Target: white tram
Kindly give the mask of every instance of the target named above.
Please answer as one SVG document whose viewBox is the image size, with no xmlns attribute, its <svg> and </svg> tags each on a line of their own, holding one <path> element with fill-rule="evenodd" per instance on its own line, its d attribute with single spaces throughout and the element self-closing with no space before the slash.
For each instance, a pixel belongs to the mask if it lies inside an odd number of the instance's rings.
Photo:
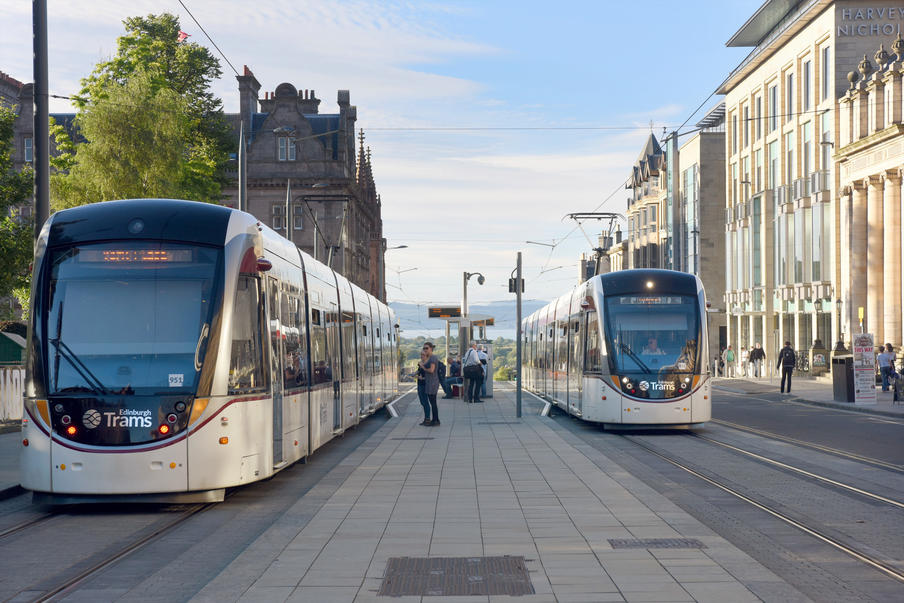
<svg viewBox="0 0 904 603">
<path fill-rule="evenodd" d="M 192 502 L 223 500 L 224 489 L 264 479 L 306 456 L 398 395 L 398 328 L 390 308 L 303 252 L 248 214 L 220 206 L 184 201 L 148 199 L 105 202 L 57 212 L 43 227 L 36 249 L 28 343 L 26 410 L 22 428 L 21 485 L 35 492 L 35 500 L 58 502 L 125 500 Z"/>
<path fill-rule="evenodd" d="M 523 354 L 522 379 L 526 388 L 551 402 L 564 411 L 588 421 L 615 426 L 700 426 L 711 418 L 711 382 L 708 366 L 707 331 L 704 290 L 699 278 L 686 273 L 652 269 L 620 271 L 593 277 L 523 320 Z"/>
</svg>

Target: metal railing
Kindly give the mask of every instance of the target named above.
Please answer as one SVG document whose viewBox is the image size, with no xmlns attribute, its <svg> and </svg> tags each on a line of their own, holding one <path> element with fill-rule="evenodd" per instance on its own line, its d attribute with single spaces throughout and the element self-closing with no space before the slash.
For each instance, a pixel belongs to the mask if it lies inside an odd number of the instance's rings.
<svg viewBox="0 0 904 603">
<path fill-rule="evenodd" d="M 811 193 L 811 179 L 807 177 L 795 179 L 793 185 L 793 199 L 797 200 L 805 197 L 809 197 Z"/>
<path fill-rule="evenodd" d="M 777 205 L 780 206 L 791 201 L 792 200 L 790 187 L 787 185 L 782 185 L 775 187 L 774 194 L 775 200 Z"/>
</svg>

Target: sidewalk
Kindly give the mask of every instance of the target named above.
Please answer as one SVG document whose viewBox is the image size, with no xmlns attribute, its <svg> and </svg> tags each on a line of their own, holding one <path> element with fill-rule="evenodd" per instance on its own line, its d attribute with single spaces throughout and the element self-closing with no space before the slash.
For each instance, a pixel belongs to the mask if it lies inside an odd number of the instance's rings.
<svg viewBox="0 0 904 603">
<path fill-rule="evenodd" d="M 420 405 L 409 403 L 400 416 L 374 433 L 375 448 L 354 453 L 354 468 L 319 508 L 304 496 L 203 589 L 194 601 L 468 602 L 716 601 L 802 600 L 801 593 L 620 467 L 617 463 L 536 412 L 536 400 L 525 394 L 525 416 L 516 419 L 513 390 L 500 387 L 486 403 L 469 405 L 458 400 L 440 401 L 441 427 L 422 427 Z"/>
<path fill-rule="evenodd" d="M 794 376 L 792 383 L 793 392 L 784 399 L 791 401 L 826 407 L 887 416 L 904 417 L 904 402 L 894 403 L 892 391 L 882 392 L 881 387 L 877 387 L 877 403 L 872 405 L 856 405 L 850 402 L 839 402 L 834 400 L 833 387 L 830 377 L 818 379 Z M 731 378 L 716 377 L 713 382 L 713 387 L 717 390 L 745 394 L 779 394 L 781 380 L 777 377 L 752 378 L 742 377 Z"/>
</svg>

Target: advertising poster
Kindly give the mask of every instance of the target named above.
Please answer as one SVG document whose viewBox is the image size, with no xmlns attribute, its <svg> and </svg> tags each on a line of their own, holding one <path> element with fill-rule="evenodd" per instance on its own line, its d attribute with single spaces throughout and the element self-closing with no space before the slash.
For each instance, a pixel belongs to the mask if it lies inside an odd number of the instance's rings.
<svg viewBox="0 0 904 603">
<path fill-rule="evenodd" d="M 856 404 L 876 404 L 877 396 L 875 387 L 876 359 L 873 335 L 868 333 L 862 333 L 853 336 L 854 403 Z"/>
</svg>

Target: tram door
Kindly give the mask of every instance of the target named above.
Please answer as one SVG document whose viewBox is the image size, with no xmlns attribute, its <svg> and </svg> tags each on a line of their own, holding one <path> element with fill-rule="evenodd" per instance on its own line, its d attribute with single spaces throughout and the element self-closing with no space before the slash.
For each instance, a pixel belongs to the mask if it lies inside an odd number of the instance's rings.
<svg viewBox="0 0 904 603">
<path fill-rule="evenodd" d="M 272 390 L 273 466 L 283 462 L 283 373 L 282 366 L 284 357 L 283 342 L 279 309 L 279 288 L 277 280 L 267 277 L 267 296 L 269 335 L 270 346 L 269 351 L 271 372 L 270 379 Z"/>
<path fill-rule="evenodd" d="M 332 380 L 333 402 L 333 430 L 339 430 L 342 426 L 342 407 L 341 376 L 342 372 L 339 341 L 340 337 L 340 317 L 337 305 L 331 302 L 329 311 L 327 315 L 327 345 L 330 358 Z"/>
<path fill-rule="evenodd" d="M 570 338 L 569 345 L 568 396 L 570 407 L 578 413 L 582 413 L 582 376 L 583 352 L 586 336 L 585 312 L 581 312 L 579 316 L 571 319 L 569 327 Z M 582 324 L 585 328 L 581 329 Z"/>
</svg>

